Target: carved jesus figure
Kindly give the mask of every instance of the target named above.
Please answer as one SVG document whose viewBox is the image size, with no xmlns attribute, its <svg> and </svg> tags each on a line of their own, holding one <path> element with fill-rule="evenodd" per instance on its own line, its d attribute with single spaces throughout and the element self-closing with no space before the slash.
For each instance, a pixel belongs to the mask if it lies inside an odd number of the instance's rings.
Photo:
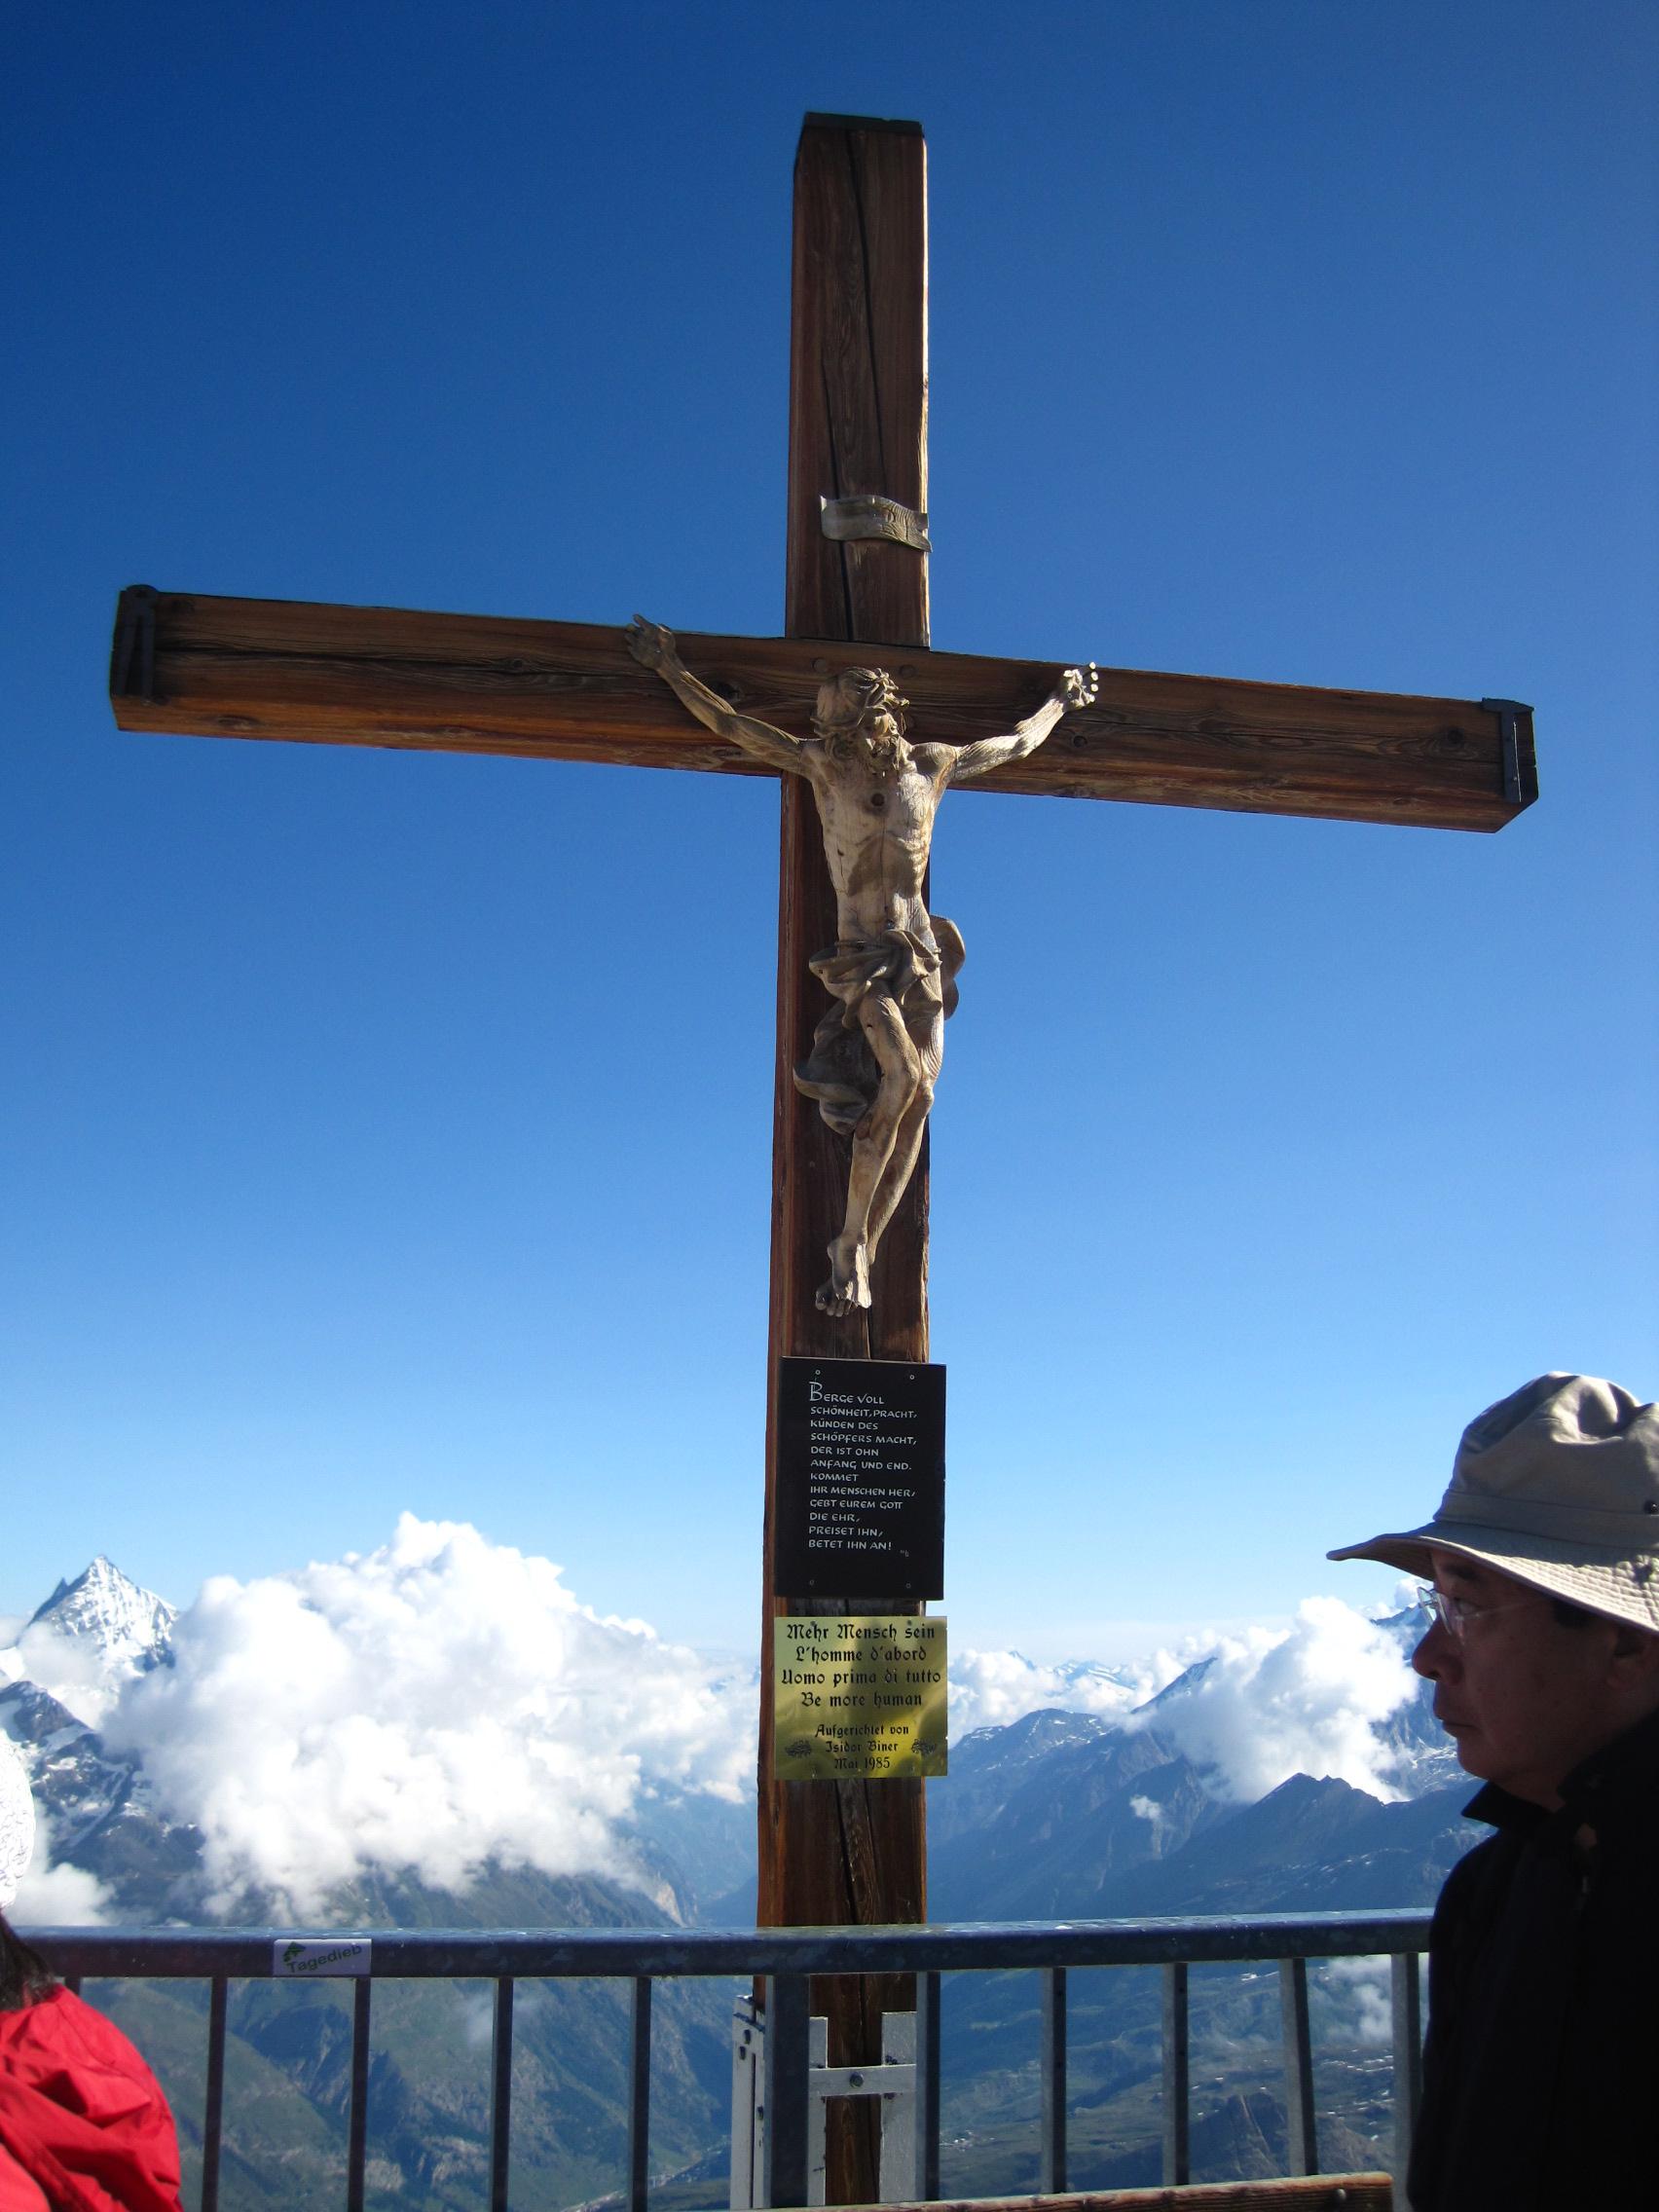
<svg viewBox="0 0 1659 2212">
<path fill-rule="evenodd" d="M 904 701 L 883 670 L 851 668 L 820 687 L 810 736 L 800 739 L 735 709 L 684 668 L 670 632 L 638 616 L 626 634 L 634 659 L 658 673 L 702 724 L 774 769 L 804 777 L 813 789 L 837 903 L 837 941 L 809 962 L 834 1002 L 818 1024 L 810 1055 L 793 1070 L 797 1088 L 816 1099 L 828 1125 L 853 1139 L 845 1223 L 829 1247 L 830 1276 L 816 1295 L 819 1308 L 839 1316 L 870 1305 L 869 1272 L 883 1233 L 913 1171 L 941 1061 L 944 1018 L 955 1009 L 964 943 L 953 923 L 927 911 L 922 895 L 937 809 L 945 788 L 1034 753 L 1068 710 L 1089 705 L 1097 691 L 1095 668 L 1066 670 L 1049 700 L 1008 735 L 958 745 L 907 741 Z"/>
</svg>

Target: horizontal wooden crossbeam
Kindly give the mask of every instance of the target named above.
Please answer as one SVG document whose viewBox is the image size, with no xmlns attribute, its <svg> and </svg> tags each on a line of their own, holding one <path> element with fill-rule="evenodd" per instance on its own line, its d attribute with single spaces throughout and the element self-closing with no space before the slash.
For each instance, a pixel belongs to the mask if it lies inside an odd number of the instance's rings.
<svg viewBox="0 0 1659 2212">
<path fill-rule="evenodd" d="M 766 773 L 692 722 L 655 676 L 632 662 L 618 627 L 172 593 L 132 586 L 120 600 L 110 686 L 118 725 L 129 730 L 499 754 L 740 774 Z M 1474 702 L 1103 668 L 1097 704 L 1067 717 L 1053 739 L 1027 759 L 963 788 L 1481 830 L 1496 830 L 1536 796 L 1530 711 Z M 840 669 L 872 662 L 887 667 L 910 701 L 913 736 L 962 742 L 1005 731 L 1044 701 L 1055 678 L 1055 665 L 815 640 L 682 635 L 680 647 L 690 668 L 742 710 L 804 734 L 819 682 Z"/>
<path fill-rule="evenodd" d="M 946 2200 L 889 2207 L 889 2212 L 1389 2212 L 1393 2202 L 1392 2183 L 1386 2172 L 1374 2172 L 1130 2189 L 1059 2194 Z M 880 2212 L 876 2206 L 848 2207 L 846 2212 Z"/>
</svg>

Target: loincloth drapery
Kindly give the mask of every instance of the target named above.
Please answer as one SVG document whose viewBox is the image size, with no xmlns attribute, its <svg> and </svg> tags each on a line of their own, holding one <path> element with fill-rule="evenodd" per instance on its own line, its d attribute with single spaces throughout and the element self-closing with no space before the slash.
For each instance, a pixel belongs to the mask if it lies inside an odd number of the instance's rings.
<svg viewBox="0 0 1659 2212">
<path fill-rule="evenodd" d="M 892 925 L 874 938 L 845 939 L 810 959 L 809 966 L 836 1001 L 817 1023 L 810 1054 L 793 1069 L 794 1084 L 803 1094 L 817 1099 L 824 1122 L 840 1134 L 852 1135 L 874 1102 L 880 1084 L 880 1068 L 859 1023 L 859 1008 L 872 992 L 898 1005 L 910 1035 L 921 1043 L 939 1015 L 949 1017 L 959 1001 L 955 978 L 966 953 L 961 935 L 950 921 L 935 915 L 930 936 Z"/>
</svg>

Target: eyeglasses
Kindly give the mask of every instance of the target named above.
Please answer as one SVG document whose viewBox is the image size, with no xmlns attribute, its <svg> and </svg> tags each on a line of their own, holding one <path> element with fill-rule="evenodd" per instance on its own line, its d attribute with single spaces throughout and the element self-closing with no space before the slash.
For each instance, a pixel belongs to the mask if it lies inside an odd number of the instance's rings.
<svg viewBox="0 0 1659 2212">
<path fill-rule="evenodd" d="M 1416 1595 L 1416 1608 L 1426 1617 L 1430 1625 L 1439 1624 L 1455 1637 L 1462 1640 L 1470 1623 L 1497 1613 L 1526 1607 L 1534 1602 L 1527 1598 L 1495 1604 L 1479 1604 L 1456 1595 L 1419 1584 Z"/>
</svg>

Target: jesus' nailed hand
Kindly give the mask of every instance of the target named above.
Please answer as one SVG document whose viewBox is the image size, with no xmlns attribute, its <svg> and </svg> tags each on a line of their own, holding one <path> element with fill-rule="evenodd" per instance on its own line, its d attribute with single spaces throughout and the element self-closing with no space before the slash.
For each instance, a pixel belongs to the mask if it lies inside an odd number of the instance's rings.
<svg viewBox="0 0 1659 2212">
<path fill-rule="evenodd" d="M 658 673 L 698 721 L 770 768 L 804 777 L 813 789 L 837 903 L 837 940 L 809 963 L 834 1001 L 818 1025 L 810 1054 L 793 1072 L 798 1088 L 818 1100 L 825 1122 L 853 1141 L 844 1228 L 829 1246 L 830 1276 L 816 1294 L 820 1309 L 843 1316 L 870 1305 L 869 1271 L 885 1228 L 912 1174 L 941 1060 L 943 1021 L 954 1009 L 963 943 L 954 924 L 926 910 L 922 896 L 938 804 L 946 788 L 1030 755 L 1044 742 L 1067 711 L 1092 704 L 1097 688 L 1096 669 L 1067 669 L 1048 700 L 1009 735 L 963 744 L 908 742 L 904 700 L 883 670 L 851 668 L 820 686 L 810 736 L 799 738 L 735 709 L 685 669 L 670 631 L 637 616 L 626 636 L 634 659 Z"/>
</svg>

